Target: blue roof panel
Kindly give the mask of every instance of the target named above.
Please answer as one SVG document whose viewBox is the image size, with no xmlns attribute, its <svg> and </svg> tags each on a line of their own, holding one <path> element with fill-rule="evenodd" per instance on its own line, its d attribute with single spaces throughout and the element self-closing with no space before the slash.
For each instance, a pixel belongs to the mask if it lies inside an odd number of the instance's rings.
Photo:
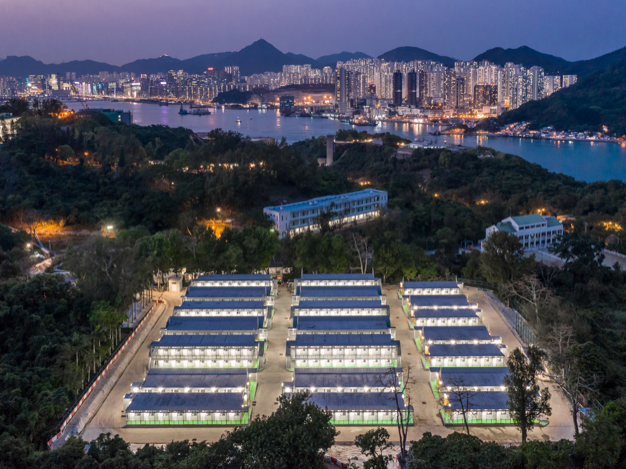
<svg viewBox="0 0 626 469">
<path fill-rule="evenodd" d="M 389 305 L 382 305 L 382 300 L 320 300 L 316 301 L 308 300 L 300 301 L 298 305 L 292 306 L 292 309 L 319 309 L 332 308 L 337 309 L 341 308 L 345 309 L 370 308 L 372 309 L 377 308 L 384 308 L 389 309 Z"/>
<path fill-rule="evenodd" d="M 263 301 L 189 301 L 189 300 L 183 302 L 181 306 L 174 307 L 174 310 L 187 310 L 192 309 L 215 310 L 219 310 L 223 309 L 234 310 L 267 309 Z"/>
<path fill-rule="evenodd" d="M 243 398 L 242 394 L 236 393 L 138 393 L 133 395 L 132 401 L 126 410 L 128 412 L 157 412 L 161 411 L 165 412 L 169 411 L 182 412 L 188 411 L 192 412 L 201 411 L 247 411 L 248 407 L 243 407 Z"/>
<path fill-rule="evenodd" d="M 256 331 L 263 326 L 264 318 L 255 316 L 245 317 L 198 317 L 176 316 L 172 316 L 167 320 L 166 329 L 170 331 Z"/>
<path fill-rule="evenodd" d="M 211 287 L 189 286 L 185 294 L 186 298 L 234 298 L 264 298 L 270 294 L 270 287 L 250 287 L 246 286 L 228 287 Z"/>
<path fill-rule="evenodd" d="M 307 335 L 298 335 L 294 341 L 287 341 L 287 345 L 296 346 L 396 346 L 400 347 L 400 342 L 396 340 L 392 340 L 390 334 L 311 334 Z"/>
<path fill-rule="evenodd" d="M 332 411 L 396 411 L 396 406 L 393 393 L 350 393 L 338 392 L 336 393 L 312 393 L 309 401 L 317 405 L 323 409 L 326 408 Z M 400 398 L 401 410 L 407 409 L 402 398 Z"/>
<path fill-rule="evenodd" d="M 230 347 L 253 346 L 258 346 L 260 343 L 256 341 L 254 335 L 163 335 L 159 341 L 153 341 L 150 347 Z"/>
<path fill-rule="evenodd" d="M 367 316 L 363 317 L 355 316 L 297 316 L 293 318 L 293 327 L 299 331 L 334 330 L 374 330 L 387 329 L 391 328 L 388 316 Z"/>
<path fill-rule="evenodd" d="M 303 286 L 299 288 L 298 296 L 305 298 L 330 298 L 353 297 L 377 297 L 382 296 L 379 287 L 367 286 Z"/>
<path fill-rule="evenodd" d="M 485 326 L 454 326 L 452 327 L 425 327 L 421 330 L 425 341 L 431 340 L 435 341 L 446 340 L 479 340 L 484 341 L 493 339 Z"/>
<path fill-rule="evenodd" d="M 508 396 L 506 391 L 486 391 L 484 392 L 480 392 L 468 395 L 468 404 L 464 401 L 463 404 L 469 407 L 469 409 L 476 410 L 508 410 L 507 402 Z M 450 408 L 457 410 L 462 409 L 462 403 L 455 399 L 450 399 Z M 465 401 L 465 396 L 463 399 Z"/>
<path fill-rule="evenodd" d="M 503 356 L 501 349 L 498 345 L 494 344 L 434 344 L 428 346 L 428 354 L 425 356 L 448 357 L 459 357 L 470 356 L 474 357 L 491 356 Z"/>
<path fill-rule="evenodd" d="M 195 280 L 204 281 L 252 281 L 271 280 L 271 276 L 266 274 L 229 274 L 225 275 L 201 275 Z"/>
</svg>

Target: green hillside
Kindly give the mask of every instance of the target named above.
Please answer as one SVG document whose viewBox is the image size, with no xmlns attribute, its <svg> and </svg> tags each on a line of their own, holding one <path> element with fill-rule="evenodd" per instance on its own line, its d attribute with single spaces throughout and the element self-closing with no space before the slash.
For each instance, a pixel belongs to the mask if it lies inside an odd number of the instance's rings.
<svg viewBox="0 0 626 469">
<path fill-rule="evenodd" d="M 504 113 L 499 120 L 499 124 L 507 124 L 515 122 L 529 121 L 535 129 L 552 125 L 558 130 L 585 131 L 602 131 L 603 125 L 608 128 L 611 135 L 621 136 L 626 134 L 626 62 L 619 62 L 606 69 L 583 78 L 575 85 L 560 91 L 543 100 L 529 102 L 518 109 Z"/>
</svg>

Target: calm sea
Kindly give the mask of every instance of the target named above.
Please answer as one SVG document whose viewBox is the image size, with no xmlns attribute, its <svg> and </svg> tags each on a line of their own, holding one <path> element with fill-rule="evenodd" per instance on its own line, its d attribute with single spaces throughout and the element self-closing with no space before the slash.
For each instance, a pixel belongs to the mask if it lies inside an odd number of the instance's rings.
<svg viewBox="0 0 626 469">
<path fill-rule="evenodd" d="M 432 136 L 429 132 L 434 132 L 439 127 L 419 124 L 382 123 L 375 127 L 354 127 L 358 130 L 366 130 L 371 133 L 391 132 L 411 140 L 427 140 L 471 146 L 481 145 L 490 147 L 502 152 L 518 155 L 530 162 L 539 164 L 550 171 L 569 175 L 579 180 L 590 182 L 613 179 L 626 180 L 626 148 L 610 143 L 596 143 L 580 142 L 568 143 L 545 140 L 534 140 L 513 138 Z M 154 104 L 99 101 L 93 101 L 88 104 L 92 108 L 104 107 L 132 111 L 134 123 L 140 125 L 162 124 L 172 127 L 185 127 L 197 132 L 207 132 L 216 128 L 238 131 L 245 136 L 258 137 L 273 137 L 279 140 L 283 137 L 290 143 L 314 137 L 335 134 L 339 129 L 352 128 L 349 124 L 345 124 L 335 120 L 314 118 L 281 117 L 275 110 L 223 110 L 219 108 L 208 116 L 178 115 L 180 105 L 161 106 Z M 81 109 L 81 104 L 71 101 L 67 107 L 77 110 Z"/>
</svg>

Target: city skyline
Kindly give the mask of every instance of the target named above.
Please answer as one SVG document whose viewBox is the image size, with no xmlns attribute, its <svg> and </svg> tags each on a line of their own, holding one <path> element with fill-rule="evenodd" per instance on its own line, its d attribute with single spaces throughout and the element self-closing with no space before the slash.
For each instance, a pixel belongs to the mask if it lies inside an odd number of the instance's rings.
<svg viewBox="0 0 626 469">
<path fill-rule="evenodd" d="M 626 46 L 626 32 L 621 27 L 619 19 L 626 13 L 626 5 L 608 0 L 596 2 L 591 16 L 588 5 L 580 0 L 566 4 L 559 0 L 544 2 L 532 0 L 522 10 L 513 5 L 496 5 L 488 0 L 480 0 L 469 5 L 457 0 L 449 0 L 450 6 L 458 14 L 445 16 L 445 36 L 441 36 L 441 6 L 419 5 L 403 0 L 392 1 L 394 8 L 382 9 L 369 0 L 357 4 L 351 0 L 338 4 L 325 0 L 321 0 L 314 5 L 292 4 L 283 0 L 270 0 L 262 4 L 243 0 L 209 6 L 197 0 L 187 0 L 174 8 L 164 0 L 148 3 L 142 0 L 128 4 L 113 0 L 107 9 L 96 13 L 87 5 L 73 5 L 70 11 L 62 0 L 46 2 L 7 0 L 0 7 L 0 25 L 5 33 L 0 49 L 0 58 L 12 55 L 28 55 L 47 63 L 89 59 L 118 65 L 141 58 L 157 57 L 164 54 L 183 59 L 206 53 L 235 51 L 262 37 L 282 51 L 306 55 L 315 58 L 344 51 L 360 51 L 374 57 L 397 47 L 414 46 L 461 60 L 469 60 L 492 47 L 515 48 L 523 45 L 569 60 L 589 59 Z M 30 24 L 28 35 L 23 34 L 23 24 Z M 352 18 L 347 23 L 341 18 Z"/>
</svg>

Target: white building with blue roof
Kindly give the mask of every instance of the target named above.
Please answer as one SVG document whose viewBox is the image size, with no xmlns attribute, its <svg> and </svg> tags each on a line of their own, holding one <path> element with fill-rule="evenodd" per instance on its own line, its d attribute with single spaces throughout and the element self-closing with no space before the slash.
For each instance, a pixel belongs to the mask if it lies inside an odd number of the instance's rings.
<svg viewBox="0 0 626 469">
<path fill-rule="evenodd" d="M 486 240 L 493 233 L 501 231 L 517 236 L 525 250 L 535 250 L 551 246 L 555 241 L 557 237 L 563 234 L 563 226 L 559 220 L 550 216 L 544 216 L 536 214 L 509 217 L 501 221 L 501 222 L 486 229 Z"/>
<path fill-rule="evenodd" d="M 290 235 L 302 233 L 308 230 L 319 231 L 318 218 L 323 212 L 330 211 L 334 214 L 331 224 L 341 224 L 365 221 L 377 217 L 382 213 L 382 209 L 387 206 L 388 196 L 386 191 L 371 189 L 344 194 L 316 198 L 306 201 L 283 205 L 263 208 L 263 212 L 269 216 L 281 238 Z"/>
</svg>

